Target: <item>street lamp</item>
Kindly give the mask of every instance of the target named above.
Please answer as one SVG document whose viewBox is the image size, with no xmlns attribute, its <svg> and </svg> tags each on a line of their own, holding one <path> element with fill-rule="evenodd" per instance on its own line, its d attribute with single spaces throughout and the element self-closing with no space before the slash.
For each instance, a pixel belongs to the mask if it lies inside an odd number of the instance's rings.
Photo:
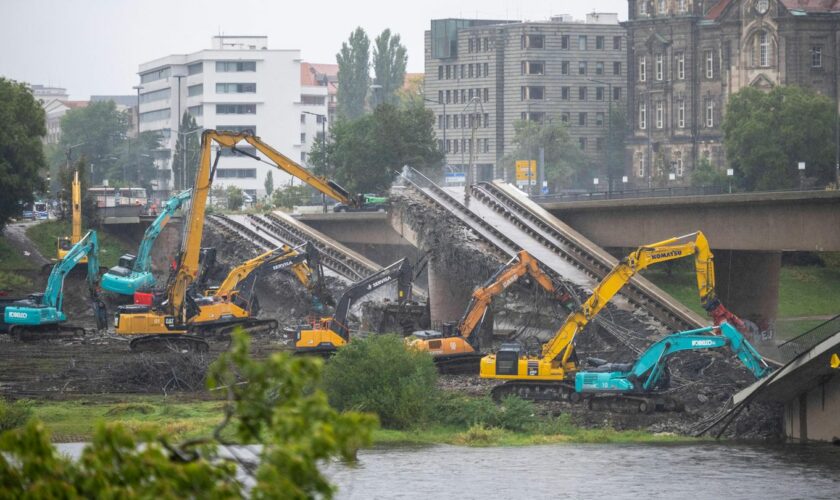
<svg viewBox="0 0 840 500">
<path fill-rule="evenodd" d="M 611 124 L 612 104 L 613 98 L 612 83 L 590 78 L 587 78 L 588 81 L 599 84 L 608 86 L 608 147 L 612 140 L 612 129 Z M 607 160 L 608 193 L 611 194 L 613 186 L 613 175 L 612 171 L 613 167 L 610 163 L 610 158 L 609 151 L 608 149 Z"/>
<path fill-rule="evenodd" d="M 371 107 L 375 110 L 378 104 L 379 104 L 379 100 L 377 96 L 377 91 L 380 91 L 383 87 L 382 85 L 374 83 L 369 86 L 370 89 L 373 97 L 374 97 L 373 102 L 374 105 Z"/>
</svg>

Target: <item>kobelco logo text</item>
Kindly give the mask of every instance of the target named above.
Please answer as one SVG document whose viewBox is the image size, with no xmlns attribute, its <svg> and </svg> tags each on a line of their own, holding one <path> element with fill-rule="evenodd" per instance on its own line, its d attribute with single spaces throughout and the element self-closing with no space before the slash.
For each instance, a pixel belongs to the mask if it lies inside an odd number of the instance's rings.
<svg viewBox="0 0 840 500">
<path fill-rule="evenodd" d="M 9 311 L 8 314 L 9 318 L 26 319 L 28 316 L 28 314 L 24 312 L 19 312 Z"/>
<path fill-rule="evenodd" d="M 707 347 L 714 346 L 714 341 L 712 340 L 694 340 L 690 343 L 692 347 Z"/>
</svg>

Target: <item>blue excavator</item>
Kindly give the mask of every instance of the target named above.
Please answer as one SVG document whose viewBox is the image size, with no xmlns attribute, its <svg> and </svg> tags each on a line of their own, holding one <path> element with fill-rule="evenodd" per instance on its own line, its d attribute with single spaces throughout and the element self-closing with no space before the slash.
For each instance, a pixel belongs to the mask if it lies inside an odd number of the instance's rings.
<svg viewBox="0 0 840 500">
<path fill-rule="evenodd" d="M 667 364 L 669 357 L 677 352 L 729 348 L 749 371 L 758 379 L 765 378 L 772 370 L 764 359 L 737 329 L 726 321 L 716 327 L 712 326 L 676 333 L 667 336 L 652 345 L 633 363 L 611 363 L 591 357 L 587 362 L 594 367 L 575 373 L 575 399 L 586 398 L 591 409 L 636 410 L 641 413 L 649 413 L 655 410 L 673 411 L 682 408 L 680 403 L 663 395 L 669 386 L 670 376 Z"/>
<path fill-rule="evenodd" d="M 151 251 L 157 238 L 172 216 L 191 196 L 191 190 L 186 190 L 169 199 L 164 205 L 160 214 L 146 230 L 136 256 L 131 254 L 126 254 L 120 257 L 118 265 L 110 269 L 103 275 L 101 285 L 104 290 L 127 296 L 133 296 L 136 291 L 152 289 L 155 284 L 155 278 L 151 271 Z"/>
<path fill-rule="evenodd" d="M 98 257 L 99 247 L 96 231 L 90 231 L 70 248 L 52 269 L 44 292 L 32 294 L 26 298 L 7 302 L 1 305 L 3 309 L 3 320 L 2 329 L 15 338 L 23 340 L 33 340 L 82 335 L 86 332 L 83 327 L 66 324 L 67 318 L 62 309 L 63 303 L 63 289 L 65 277 L 78 264 L 87 258 L 87 283 L 92 302 L 97 330 L 107 329 L 107 314 L 105 306 L 98 294 L 99 274 Z"/>
</svg>

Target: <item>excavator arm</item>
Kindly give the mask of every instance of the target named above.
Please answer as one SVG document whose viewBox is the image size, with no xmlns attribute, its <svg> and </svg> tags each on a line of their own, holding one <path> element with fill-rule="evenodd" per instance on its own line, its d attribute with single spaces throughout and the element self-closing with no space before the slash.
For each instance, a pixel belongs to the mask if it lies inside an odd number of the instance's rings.
<svg viewBox="0 0 840 500">
<path fill-rule="evenodd" d="M 185 190 L 169 199 L 163 206 L 162 211 L 156 218 L 145 232 L 136 257 L 132 270 L 134 272 L 148 272 L 151 267 L 150 257 L 152 248 L 156 240 L 172 216 L 191 196 L 191 190 Z"/>
<path fill-rule="evenodd" d="M 73 180 L 71 184 L 71 235 L 69 238 L 65 236 L 58 239 L 57 246 L 57 255 L 59 260 L 64 258 L 71 248 L 74 245 L 80 241 L 82 236 L 81 231 L 82 222 L 81 217 L 81 185 L 78 171 L 75 171 Z M 87 262 L 84 259 L 82 263 Z"/>
</svg>

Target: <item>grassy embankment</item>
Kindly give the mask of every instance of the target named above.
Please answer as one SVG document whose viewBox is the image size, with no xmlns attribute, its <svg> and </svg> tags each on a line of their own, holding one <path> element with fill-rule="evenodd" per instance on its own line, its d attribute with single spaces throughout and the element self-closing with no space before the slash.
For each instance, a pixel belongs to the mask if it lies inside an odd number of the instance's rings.
<svg viewBox="0 0 840 500">
<path fill-rule="evenodd" d="M 26 277 L 19 274 L 22 271 L 33 271 L 37 269 L 30 261 L 26 259 L 13 247 L 4 239 L 0 237 L 0 290 L 14 290 L 24 288 L 30 285 L 30 281 Z"/>
<path fill-rule="evenodd" d="M 71 235 L 71 226 L 69 221 L 50 221 L 31 226 L 25 232 L 45 258 L 55 258 L 57 239 L 62 236 Z M 111 267 L 116 265 L 120 256 L 127 252 L 137 251 L 119 238 L 104 231 L 98 231 L 97 235 L 100 247 L 100 266 Z"/>
<path fill-rule="evenodd" d="M 781 270 L 779 297 L 779 312 L 776 325 L 776 338 L 781 339 L 791 338 L 823 322 L 819 317 L 833 316 L 840 313 L 840 262 L 839 258 L 826 259 L 826 267 L 810 266 L 783 266 Z M 662 268 L 645 271 L 644 276 L 699 314 L 706 316 L 699 302 L 695 275 L 689 267 L 681 265 L 675 267 L 670 277 Z"/>
<path fill-rule="evenodd" d="M 159 428 L 173 439 L 186 439 L 209 435 L 222 417 L 222 401 L 193 401 L 153 396 L 111 396 L 106 399 L 80 399 L 69 401 L 39 401 L 32 404 L 34 416 L 42 421 L 51 432 L 54 442 L 88 442 L 98 424 L 119 422 L 131 429 Z M 507 446 L 560 443 L 688 442 L 695 439 L 667 434 L 657 435 L 642 431 L 618 431 L 611 429 L 583 429 L 572 424 L 564 417 L 550 419 L 546 416 L 534 430 L 516 431 L 478 426 L 464 427 L 435 425 L 427 428 L 406 430 L 377 429 L 374 434 L 374 445 L 445 444 L 473 446 Z"/>
</svg>

